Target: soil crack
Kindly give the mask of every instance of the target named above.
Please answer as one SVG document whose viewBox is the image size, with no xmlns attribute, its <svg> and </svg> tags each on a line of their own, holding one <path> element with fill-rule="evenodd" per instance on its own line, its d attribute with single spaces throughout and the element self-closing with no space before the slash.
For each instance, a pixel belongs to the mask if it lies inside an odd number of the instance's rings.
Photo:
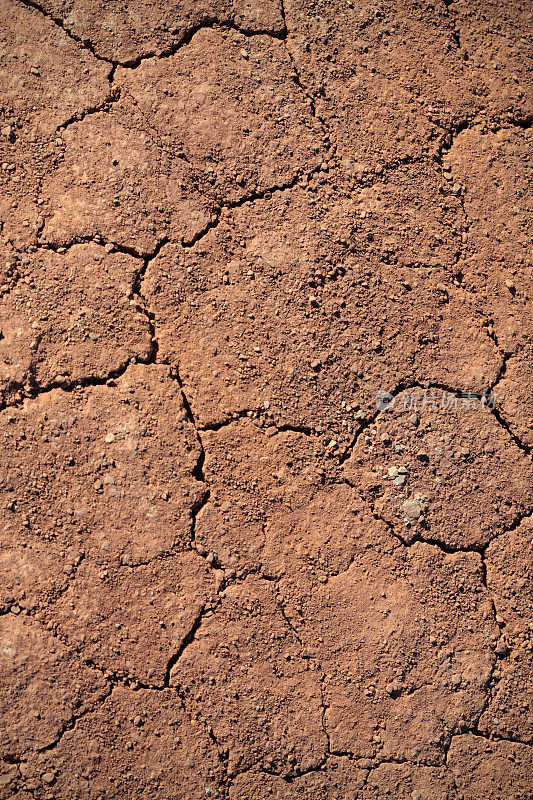
<svg viewBox="0 0 533 800">
<path fill-rule="evenodd" d="M 182 48 L 189 44 L 197 33 L 205 29 L 219 29 L 233 30 L 248 38 L 259 36 L 267 36 L 274 39 L 285 40 L 287 34 L 286 30 L 277 31 L 267 28 L 251 29 L 240 25 L 229 19 L 223 19 L 210 15 L 205 15 L 202 21 L 186 30 L 173 44 L 160 50 L 149 50 L 134 58 L 123 60 L 109 58 L 98 53 L 97 48 L 89 38 L 80 36 L 74 33 L 60 16 L 48 12 L 37 0 L 19 0 L 22 4 L 37 11 L 52 22 L 80 47 L 90 52 L 94 58 L 109 65 L 110 69 L 108 76 L 109 81 L 113 83 L 115 71 L 118 67 L 133 70 L 139 67 L 144 61 L 154 58 L 164 59 L 172 57 Z"/>
</svg>

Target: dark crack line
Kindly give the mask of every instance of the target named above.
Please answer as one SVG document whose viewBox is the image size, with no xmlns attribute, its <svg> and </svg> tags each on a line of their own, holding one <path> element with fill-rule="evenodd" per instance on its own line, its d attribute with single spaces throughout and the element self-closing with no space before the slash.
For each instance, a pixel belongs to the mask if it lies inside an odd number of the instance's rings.
<svg viewBox="0 0 533 800">
<path fill-rule="evenodd" d="M 91 660 L 82 662 L 87 666 L 94 669 L 100 673 L 110 685 L 110 692 L 98 700 L 94 707 L 87 710 L 87 714 L 94 713 L 99 704 L 107 699 L 116 686 L 123 686 L 135 691 L 168 692 L 174 692 L 182 711 L 192 724 L 196 725 L 197 717 L 193 716 L 187 707 L 184 694 L 179 686 L 155 685 L 147 684 L 139 680 L 136 676 L 128 675 L 120 676 L 115 673 L 111 676 L 108 669 L 98 665 Z M 212 729 L 202 721 L 206 737 L 215 748 L 219 762 L 224 766 L 225 759 Z M 182 653 L 187 645 L 183 646 L 185 639 L 192 635 L 191 642 L 194 638 L 194 632 L 192 628 L 182 642 Z M 167 664 L 167 672 L 169 680 L 172 668 L 171 663 L 172 657 Z M 200 614 L 206 613 L 203 609 Z M 227 774 L 224 782 L 227 783 Z M 197 624 L 195 619 L 193 627 Z"/>
<path fill-rule="evenodd" d="M 433 537 L 427 534 L 420 532 L 408 540 L 395 530 L 393 524 L 381 516 L 376 510 L 372 502 L 365 500 L 374 518 L 384 524 L 388 529 L 391 535 L 399 541 L 403 547 L 408 548 L 420 543 L 436 547 L 447 555 L 459 553 L 477 553 L 484 560 L 487 550 L 494 541 L 505 534 L 515 531 L 525 519 L 531 518 L 533 511 L 530 509 L 526 511 L 519 512 L 513 522 L 499 530 L 483 545 L 475 545 L 461 546 L 449 545 L 437 537 Z M 343 481 L 352 488 L 358 487 L 344 476 Z M 347 571 L 353 562 L 353 558 L 351 563 L 343 572 Z M 483 581 L 486 589 L 486 574 Z"/>
<path fill-rule="evenodd" d="M 197 430 L 200 432 L 209 431 L 216 432 L 231 425 L 241 419 L 246 418 L 250 419 L 260 414 L 260 409 L 242 409 L 232 413 L 231 415 L 223 420 L 215 422 L 208 422 L 203 425 L 198 426 Z"/>
<path fill-rule="evenodd" d="M 279 597 L 278 584 L 280 582 L 276 579 L 276 587 L 277 593 L 276 600 L 281 614 L 285 622 L 292 633 L 301 647 L 304 647 L 302 640 L 299 633 L 294 625 L 286 613 L 285 608 Z M 265 579 L 270 580 L 266 577 L 265 575 Z"/>
<path fill-rule="evenodd" d="M 395 531 L 394 526 L 375 511 L 373 504 L 365 500 L 368 504 L 371 512 L 375 519 L 381 521 L 387 528 L 392 536 L 400 542 L 403 547 L 410 548 L 418 543 L 436 547 L 447 556 L 457 553 L 476 553 L 480 558 L 480 578 L 490 604 L 494 620 L 501 634 L 506 626 L 498 621 L 497 607 L 487 579 L 487 566 L 486 562 L 487 550 L 498 537 L 518 529 L 523 521 L 530 518 L 533 514 L 532 510 L 518 514 L 514 521 L 492 537 L 486 544 L 478 546 L 474 545 L 466 547 L 450 546 L 436 538 L 417 534 L 412 540 L 408 541 Z M 500 656 L 496 653 L 491 670 L 484 687 L 487 693 L 483 706 L 478 716 L 476 728 L 492 697 L 491 691 L 493 680 L 493 674 L 499 662 L 504 656 Z M 355 555 L 347 568 L 337 575 L 342 574 L 349 570 L 355 559 Z M 353 486 L 348 480 L 344 479 L 348 485 Z"/>
<path fill-rule="evenodd" d="M 0 401 L 0 411 L 10 407 L 21 407 L 26 399 L 32 399 L 57 389 L 69 392 L 82 388 L 107 385 L 123 376 L 132 363 L 150 364 L 155 363 L 158 351 L 158 341 L 156 335 L 154 319 L 145 306 L 141 291 L 142 280 L 149 263 L 157 255 L 166 242 L 166 238 L 161 239 L 152 252 L 147 256 L 143 256 L 134 249 L 129 247 L 121 246 L 111 242 L 97 241 L 89 237 L 81 239 L 76 239 L 63 246 L 49 243 L 40 243 L 39 248 L 62 254 L 76 246 L 86 244 L 95 244 L 104 248 L 109 244 L 113 245 L 113 250 L 142 261 L 142 265 L 133 277 L 128 298 L 136 303 L 136 310 L 145 317 L 151 340 L 150 351 L 147 356 L 135 355 L 133 359 L 129 358 L 118 367 L 110 371 L 101 377 L 89 376 L 79 379 L 71 379 L 67 377 L 59 381 L 55 381 L 42 386 L 35 379 L 35 364 L 31 363 L 25 383 L 12 382 L 9 386 L 3 388 L 2 393 L 5 397 L 15 393 L 22 393 L 22 397 L 12 402 L 6 402 Z"/>
<path fill-rule="evenodd" d="M 94 58 L 109 65 L 110 69 L 108 79 L 111 84 L 114 80 L 115 72 L 118 67 L 134 70 L 146 60 L 154 58 L 164 59 L 172 57 L 183 47 L 189 44 L 195 35 L 203 29 L 221 29 L 232 30 L 248 38 L 259 36 L 265 36 L 283 41 L 286 36 L 286 28 L 280 31 L 269 29 L 251 29 L 239 25 L 230 19 L 220 19 L 206 14 L 202 21 L 186 30 L 173 44 L 159 51 L 155 50 L 147 51 L 133 59 L 122 60 L 109 58 L 98 53 L 96 46 L 89 38 L 79 36 L 69 28 L 61 17 L 45 10 L 42 5 L 35 0 L 19 0 L 22 4 L 37 11 L 63 31 L 66 35 L 79 46 L 92 54 Z"/>
<path fill-rule="evenodd" d="M 107 683 L 107 691 L 95 700 L 93 704 L 80 713 L 75 715 L 62 726 L 56 739 L 50 744 L 36 751 L 42 753 L 54 750 L 59 744 L 66 732 L 74 729 L 78 721 L 84 717 L 94 714 L 100 705 L 108 699 L 117 686 L 123 686 L 135 690 L 162 692 L 163 691 L 174 691 L 179 701 L 182 711 L 194 725 L 193 717 L 187 708 L 183 694 L 178 687 L 172 687 L 164 685 L 159 686 L 146 684 L 133 675 L 112 673 L 106 668 L 97 664 L 91 659 L 83 659 L 81 653 L 74 649 L 53 631 L 46 628 L 46 632 L 51 635 L 68 648 L 69 652 L 77 656 L 79 661 L 85 666 L 95 671 L 103 677 Z M 225 761 L 215 736 L 208 726 L 204 725 L 206 736 L 215 748 L 221 765 Z M 189 638 L 193 639 L 195 633 L 199 626 L 198 620 L 195 620 L 193 626 L 182 642 L 181 651 L 187 646 Z M 170 679 L 171 663 L 172 657 L 167 666 L 167 673 Z M 25 759 L 13 759 L 11 763 L 15 764 Z M 208 609 L 202 609 L 199 616 L 202 616 Z M 43 623 L 36 618 L 37 623 L 43 627 Z"/>
<path fill-rule="evenodd" d="M 533 747 L 533 743 L 531 742 L 525 741 L 517 737 L 507 736 L 502 736 L 498 734 L 487 734 L 477 729 L 477 727 L 473 727 L 468 729 L 462 733 L 452 734 L 452 739 L 458 736 L 468 734 L 481 738 L 487 741 L 496 742 L 507 742 L 513 744 L 519 744 L 528 747 Z"/>
<path fill-rule="evenodd" d="M 520 127 L 524 130 L 530 129 L 533 125 L 533 114 L 527 114 L 524 116 L 520 116 L 516 114 L 511 117 L 506 116 L 506 122 L 516 127 Z"/>
<path fill-rule="evenodd" d="M 78 714 L 73 716 L 70 720 L 61 727 L 56 738 L 52 743 L 37 749 L 37 753 L 44 753 L 55 749 L 60 743 L 64 735 L 69 731 L 75 728 L 78 721 L 86 716 L 95 712 L 98 705 L 111 696 L 116 684 L 109 683 L 107 693 L 98 699 L 96 703 Z"/>
<path fill-rule="evenodd" d="M 283 432 L 292 432 L 308 436 L 317 436 L 321 435 L 316 430 L 309 426 L 301 424 L 285 423 L 277 422 L 275 418 L 268 417 L 263 407 L 255 407 L 257 408 L 242 409 L 235 411 L 225 419 L 218 421 L 208 422 L 196 429 L 199 431 L 212 431 L 216 432 L 237 422 L 241 419 L 259 420 L 261 425 L 267 425 L 275 429 L 273 436 Z"/>
<path fill-rule="evenodd" d="M 300 779 L 310 774 L 322 772 L 326 766 L 331 754 L 328 751 L 324 756 L 316 765 L 300 770 L 295 769 L 294 774 L 285 775 L 272 769 L 269 769 L 262 764 L 260 759 L 243 769 L 238 770 L 232 774 L 231 783 L 236 778 L 247 774 L 251 772 L 256 772 L 276 778 L 284 783 L 288 785 L 293 785 Z"/>
<path fill-rule="evenodd" d="M 532 452 L 532 447 L 525 442 L 522 442 L 518 435 L 512 431 L 512 424 L 504 416 L 501 409 L 496 406 L 493 410 L 494 414 L 501 426 L 505 428 L 517 446 L 526 453 L 531 456 Z M 489 394 L 495 394 L 496 387 L 505 377 L 507 370 L 508 363 L 513 359 L 517 357 L 521 349 L 519 346 L 515 351 L 504 353 L 504 357 L 498 374 L 492 384 L 489 390 Z M 497 345 L 496 335 L 494 334 L 493 337 Z"/>
<path fill-rule="evenodd" d="M 321 666 L 317 665 L 315 661 L 315 674 L 317 678 L 317 683 L 320 696 L 320 723 L 326 742 L 326 751 L 323 758 L 319 761 L 318 765 L 305 772 L 296 773 L 295 777 L 311 772 L 319 771 L 325 764 L 328 758 L 332 754 L 330 733 L 327 728 L 326 719 L 326 713 L 327 705 L 324 698 L 324 688 L 325 674 Z M 282 616 L 286 624 L 303 651 L 304 645 L 299 632 L 286 612 L 284 605 L 279 596 L 279 579 L 276 580 L 276 600 Z M 300 652 L 299 656 L 302 661 L 307 662 L 311 659 Z"/>
<path fill-rule="evenodd" d="M 468 735 L 474 736 L 488 742 L 494 743 L 501 742 L 506 742 L 512 744 L 517 744 L 528 747 L 533 747 L 533 743 L 522 740 L 516 737 L 508 737 L 490 734 L 486 734 L 478 730 L 476 725 L 473 727 L 469 727 L 459 732 L 451 734 L 448 742 L 444 749 L 444 765 L 449 769 L 448 759 L 453 740 L 458 737 Z"/>
<path fill-rule="evenodd" d="M 209 723 L 203 718 L 201 714 L 195 713 L 188 708 L 187 703 L 187 697 L 184 691 L 179 686 L 174 688 L 183 712 L 196 727 L 199 721 L 204 729 L 206 737 L 214 748 L 217 754 L 219 762 L 225 774 L 224 783 L 224 791 L 231 781 L 231 779 L 228 773 L 228 768 L 227 764 L 229 756 L 228 752 L 218 741 Z"/>
<path fill-rule="evenodd" d="M 418 543 L 436 547 L 445 554 L 449 555 L 461 552 L 466 553 L 476 553 L 480 558 L 480 574 L 481 582 L 491 607 L 494 623 L 498 627 L 501 636 L 504 629 L 504 624 L 498 622 L 498 614 L 496 604 L 487 580 L 486 551 L 495 538 L 505 533 L 516 529 L 523 520 L 530 517 L 532 512 L 518 517 L 513 524 L 492 538 L 486 545 L 466 547 L 450 547 L 436 539 L 424 538 L 418 534 L 414 539 L 408 542 L 395 532 L 393 525 L 379 515 L 375 513 L 372 504 L 370 504 L 373 517 L 385 524 L 392 536 L 398 540 L 402 546 L 409 548 Z M 478 726 L 483 715 L 488 709 L 491 699 L 494 680 L 493 675 L 499 663 L 504 656 L 498 656 L 496 643 L 493 652 L 493 657 L 490 672 L 482 688 L 485 692 L 485 698 L 482 706 L 477 716 L 475 724 L 462 732 L 478 732 Z M 504 738 L 494 735 L 486 735 L 486 738 Z M 350 568 L 351 564 L 343 571 L 344 573 Z M 411 694 L 422 686 L 408 693 Z M 445 761 L 446 759 L 446 747 L 445 749 Z M 480 731 L 479 735 L 483 735 Z"/>
<path fill-rule="evenodd" d="M 203 486 L 203 494 L 191 510 L 190 549 L 196 552 L 204 559 L 211 569 L 224 572 L 224 578 L 219 582 L 218 595 L 228 586 L 228 575 L 232 572 L 224 567 L 213 552 L 208 552 L 196 542 L 196 526 L 198 516 L 208 503 L 211 495 L 210 488 L 205 478 L 204 469 L 206 454 L 201 434 L 201 430 L 198 426 L 180 376 L 178 368 L 174 366 L 170 376 L 176 380 L 180 389 L 183 405 L 189 422 L 195 430 L 200 450 L 197 462 L 191 475 Z"/>
<path fill-rule="evenodd" d="M 508 423 L 502 416 L 497 407 L 493 408 L 490 399 L 493 388 L 500 378 L 500 374 L 504 365 L 502 364 L 499 371 L 499 375 L 486 391 L 478 392 L 467 389 L 458 389 L 447 384 L 433 381 L 423 382 L 412 379 L 401 379 L 389 393 L 392 399 L 387 403 L 390 407 L 395 398 L 401 393 L 410 389 L 418 389 L 422 391 L 436 389 L 458 397 L 468 396 L 470 398 L 476 399 L 483 403 L 485 408 L 492 414 L 498 423 L 506 432 L 519 449 L 529 456 L 531 455 L 531 447 L 520 440 L 518 436 L 511 431 Z M 387 408 L 375 410 L 369 417 L 362 421 L 361 425 L 344 453 L 338 461 L 342 466 L 351 456 L 360 437 L 368 427 L 375 423 L 380 414 L 386 413 Z"/>
<path fill-rule="evenodd" d="M 65 33 L 65 35 L 81 47 L 89 52 L 99 61 L 104 62 L 114 67 L 114 61 L 101 56 L 95 51 L 94 47 L 88 39 L 83 39 L 72 32 L 64 23 L 62 18 L 46 11 L 36 0 L 19 0 L 22 4 L 37 11 L 52 22 Z M 111 70 L 107 78 L 111 81 L 113 70 Z"/>
<path fill-rule="evenodd" d="M 65 130 L 74 123 L 83 121 L 87 117 L 102 112 L 109 111 L 110 107 L 120 99 L 121 95 L 121 91 L 119 87 L 115 87 L 109 94 L 100 104 L 86 108 L 79 112 L 74 114 L 64 122 L 59 125 L 55 130 L 59 133 Z"/>
<path fill-rule="evenodd" d="M 155 363 L 159 349 L 159 343 L 156 330 L 155 316 L 148 308 L 147 301 L 142 292 L 142 285 L 146 272 L 151 261 L 156 258 L 161 250 L 169 240 L 164 236 L 157 244 L 151 254 L 143 258 L 142 265 L 133 278 L 130 296 L 130 300 L 138 301 L 137 310 L 145 316 L 150 333 L 152 345 L 148 363 Z"/>
<path fill-rule="evenodd" d="M 366 417 L 361 421 L 359 429 L 356 432 L 349 445 L 341 456 L 339 460 L 340 465 L 343 465 L 351 456 L 355 447 L 361 436 L 371 425 L 375 423 L 378 417 L 383 411 L 385 409 L 377 408 L 370 416 Z M 413 388 L 410 381 L 406 379 L 399 382 L 390 392 L 390 396 L 394 399 L 402 392 L 409 388 Z"/>
<path fill-rule="evenodd" d="M 409 547 L 419 541 L 437 547 L 446 554 L 450 554 L 462 552 L 467 553 L 478 553 L 484 560 L 487 549 L 498 538 L 508 533 L 515 531 L 525 519 L 531 518 L 533 511 L 530 509 L 526 511 L 519 512 L 515 518 L 511 523 L 495 533 L 486 544 L 461 547 L 457 547 L 448 545 L 437 538 L 421 533 L 408 542 L 404 540 L 396 533 L 392 534 L 398 537 L 404 546 Z M 384 519 L 385 524 L 389 524 Z"/>
<path fill-rule="evenodd" d="M 480 558 L 480 573 L 481 581 L 491 606 L 493 618 L 501 633 L 503 628 L 497 621 L 497 607 L 487 580 L 486 552 L 488 548 L 495 539 L 518 528 L 525 518 L 530 518 L 533 512 L 531 509 L 519 512 L 511 523 L 493 535 L 486 544 L 477 546 L 473 545 L 467 547 L 451 546 L 437 538 L 419 533 L 409 541 L 405 540 L 395 529 L 393 525 L 376 512 L 373 504 L 365 499 L 374 518 L 385 524 L 391 535 L 399 541 L 403 547 L 409 548 L 420 542 L 436 547 L 447 555 L 460 552 L 469 553 L 476 553 Z M 415 381 L 402 381 L 389 393 L 394 398 L 407 388 L 416 388 L 426 390 L 430 388 L 437 389 L 456 395 L 462 394 L 458 390 L 443 384 L 432 382 L 427 386 Z M 498 657 L 495 651 L 491 669 L 485 685 L 486 696 L 475 726 L 472 730 L 476 730 L 482 717 L 489 705 L 492 695 L 493 674 L 498 664 Z M 365 421 L 355 436 L 349 451 L 350 456 L 361 434 L 387 409 L 377 409 L 371 417 Z M 486 406 L 499 423 L 523 451 L 529 453 L 527 446 L 522 446 L 505 424 L 501 422 L 497 411 L 490 404 Z M 508 357 L 504 359 L 497 378 L 488 390 L 491 392 L 505 370 Z M 481 400 L 487 397 L 487 393 L 477 393 L 469 392 L 469 396 L 474 396 Z M 341 478 L 349 485 L 356 488 L 344 474 Z"/>
<path fill-rule="evenodd" d="M 327 742 L 327 755 L 330 756 L 332 755 L 331 737 L 327 727 L 326 716 L 326 712 L 328 707 L 325 701 L 324 692 L 324 682 L 326 677 L 323 671 L 319 683 L 319 688 L 321 700 L 321 726 Z"/>
<path fill-rule="evenodd" d="M 446 130 L 442 137 L 436 153 L 433 160 L 442 168 L 445 154 L 449 153 L 460 133 L 472 127 L 477 120 L 478 114 L 471 117 L 468 116 L 458 121 Z M 466 209 L 463 189 L 461 188 L 457 196 L 459 200 L 460 206 L 468 227 L 470 229 L 470 221 L 468 213 Z M 467 243 L 463 245 L 462 240 L 455 258 L 455 265 L 465 258 Z"/>
<path fill-rule="evenodd" d="M 178 649 L 168 660 L 163 683 L 163 688 L 170 688 L 171 673 L 186 649 L 194 640 L 197 632 L 201 625 L 202 621 L 207 609 L 205 606 L 202 606 L 189 631 L 182 640 Z"/>
<path fill-rule="evenodd" d="M 203 30 L 232 30 L 248 38 L 252 38 L 256 36 L 266 36 L 280 40 L 285 40 L 286 32 L 278 32 L 266 29 L 261 30 L 251 30 L 237 25 L 234 21 L 228 20 L 221 20 L 214 17 L 206 16 L 203 21 L 190 28 L 183 34 L 181 38 L 170 46 L 160 51 L 150 51 L 133 59 L 122 61 L 116 60 L 111 62 L 115 67 L 121 67 L 126 69 L 135 70 L 145 61 L 151 59 L 165 59 L 170 58 L 177 54 L 181 49 L 191 43 L 196 34 Z"/>
<path fill-rule="evenodd" d="M 22 393 L 22 396 L 12 401 L 0 402 L 0 412 L 10 408 L 21 408 L 27 400 L 31 400 L 59 389 L 65 392 L 72 392 L 80 389 L 101 386 L 112 386 L 116 380 L 122 377 L 133 363 L 146 364 L 153 363 L 153 352 L 145 359 L 138 355 L 125 361 L 122 365 L 110 371 L 104 376 L 100 377 L 90 376 L 80 379 L 65 378 L 60 381 L 54 381 L 41 387 L 36 381 L 33 368 L 28 374 L 26 383 L 13 383 L 10 388 L 11 392 Z"/>
<path fill-rule="evenodd" d="M 110 680 L 103 671 L 87 660 L 82 659 L 78 651 L 74 649 L 59 636 L 56 631 L 49 629 L 39 618 L 32 616 L 33 621 L 42 628 L 47 636 L 51 636 L 68 650 L 69 655 L 76 657 L 79 662 L 90 669 L 93 669 L 103 676 L 107 682 L 106 690 L 83 710 L 77 714 L 73 714 L 68 721 L 59 728 L 58 733 L 52 742 L 40 748 L 36 748 L 37 753 L 45 753 L 53 750 L 58 746 L 66 732 L 72 730 L 80 719 L 95 712 L 100 704 L 110 697 L 118 682 Z"/>
<path fill-rule="evenodd" d="M 451 35 L 454 42 L 458 50 L 462 50 L 462 45 L 461 41 L 460 28 L 458 27 L 457 20 L 450 12 L 450 8 L 454 0 L 443 0 L 446 11 L 446 15 L 449 19 L 451 23 L 452 27 Z"/>
<path fill-rule="evenodd" d="M 289 45 L 289 31 L 286 18 L 286 13 L 284 4 L 284 0 L 280 0 L 280 8 L 285 28 L 285 33 L 283 40 L 287 54 L 292 66 L 294 73 L 294 80 L 304 96 L 308 101 L 312 116 L 319 121 L 325 141 L 326 149 L 333 156 L 337 148 L 332 143 L 329 128 L 325 119 L 319 115 L 316 106 L 316 100 L 311 91 L 305 86 L 299 69 Z"/>
<path fill-rule="evenodd" d="M 497 407 L 493 409 L 491 407 L 491 412 L 501 427 L 504 428 L 517 447 L 531 458 L 532 450 L 531 446 L 524 442 L 522 442 L 518 435 L 512 431 L 509 423 L 503 416 L 500 410 Z"/>
<path fill-rule="evenodd" d="M 163 245 L 168 242 L 168 238 L 164 236 L 157 242 L 155 246 L 150 252 L 146 253 L 141 252 L 134 247 L 103 239 L 100 235 L 95 235 L 89 236 L 80 236 L 63 243 L 59 242 L 41 241 L 36 244 L 37 249 L 49 250 L 61 255 L 67 252 L 74 247 L 85 244 L 91 244 L 103 247 L 111 247 L 110 253 L 117 252 L 127 255 L 144 262 L 152 260 L 159 252 Z M 141 271 L 144 271 L 141 266 Z"/>
<path fill-rule="evenodd" d="M 219 225 L 224 210 L 232 210 L 257 201 L 265 199 L 268 195 L 289 190 L 297 186 L 297 185 L 304 177 L 309 181 L 313 176 L 321 171 L 320 165 L 319 165 L 307 171 L 303 170 L 298 171 L 290 180 L 282 184 L 272 186 L 259 191 L 253 192 L 233 201 L 224 201 L 219 205 L 212 218 L 201 230 L 196 233 L 188 240 L 182 239 L 182 246 L 186 248 L 191 248 L 211 231 Z"/>
</svg>

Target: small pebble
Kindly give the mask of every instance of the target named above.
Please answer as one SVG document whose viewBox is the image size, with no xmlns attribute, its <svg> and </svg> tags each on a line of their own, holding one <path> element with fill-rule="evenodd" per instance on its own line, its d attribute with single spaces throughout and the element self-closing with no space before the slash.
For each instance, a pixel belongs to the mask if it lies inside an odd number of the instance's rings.
<svg viewBox="0 0 533 800">
<path fill-rule="evenodd" d="M 496 654 L 497 655 L 501 657 L 505 656 L 510 652 L 509 647 L 505 641 L 501 640 L 497 645 L 495 650 Z"/>
<path fill-rule="evenodd" d="M 415 520 L 419 518 L 422 513 L 422 509 L 420 505 L 416 501 L 412 500 L 406 500 L 402 505 L 402 509 L 406 517 L 410 520 Z"/>
</svg>

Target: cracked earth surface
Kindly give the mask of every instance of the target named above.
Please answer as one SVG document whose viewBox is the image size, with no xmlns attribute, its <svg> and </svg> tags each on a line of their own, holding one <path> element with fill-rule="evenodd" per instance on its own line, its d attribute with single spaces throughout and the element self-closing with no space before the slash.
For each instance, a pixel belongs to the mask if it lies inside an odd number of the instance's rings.
<svg viewBox="0 0 533 800">
<path fill-rule="evenodd" d="M 533 543 L 532 304 L 532 9 L 525 0 L 382 0 L 162 0 L 0 0 L 0 800 L 140 799 L 205 800 L 529 800 L 533 795 L 532 623 Z"/>
</svg>

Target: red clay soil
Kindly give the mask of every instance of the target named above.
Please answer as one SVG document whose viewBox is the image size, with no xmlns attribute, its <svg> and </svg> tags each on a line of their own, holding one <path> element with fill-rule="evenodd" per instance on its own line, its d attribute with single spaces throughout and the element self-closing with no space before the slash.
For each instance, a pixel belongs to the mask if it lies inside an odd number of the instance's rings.
<svg viewBox="0 0 533 800">
<path fill-rule="evenodd" d="M 533 796 L 533 577 L 532 269 L 533 7 L 525 0 L 81 0 L 0 0 L 0 800 L 531 800 Z"/>
</svg>

